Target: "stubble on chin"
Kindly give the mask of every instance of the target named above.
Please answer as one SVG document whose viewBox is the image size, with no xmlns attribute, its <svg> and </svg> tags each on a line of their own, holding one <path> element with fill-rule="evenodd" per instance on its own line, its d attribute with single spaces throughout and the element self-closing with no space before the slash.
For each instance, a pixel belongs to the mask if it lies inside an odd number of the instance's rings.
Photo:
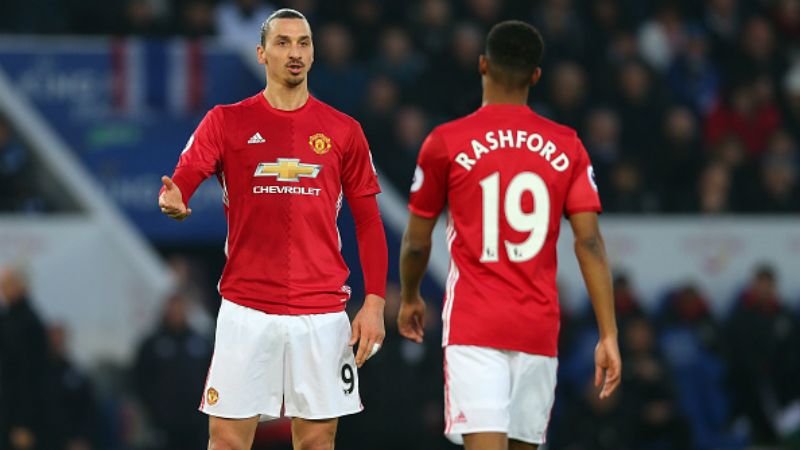
<svg viewBox="0 0 800 450">
<path fill-rule="evenodd" d="M 302 76 L 300 77 L 296 77 L 288 78 L 285 80 L 286 84 L 290 87 L 294 87 L 298 86 L 304 82 L 306 77 Z"/>
</svg>

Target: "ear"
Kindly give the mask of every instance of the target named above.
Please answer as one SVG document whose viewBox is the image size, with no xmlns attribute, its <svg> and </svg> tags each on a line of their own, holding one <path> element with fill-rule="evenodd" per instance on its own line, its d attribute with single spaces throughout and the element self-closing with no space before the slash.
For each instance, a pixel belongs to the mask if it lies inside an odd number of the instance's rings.
<svg viewBox="0 0 800 450">
<path fill-rule="evenodd" d="M 537 67 L 531 77 L 530 84 L 530 86 L 535 86 L 539 81 L 541 77 L 542 73 L 541 67 Z"/>
<path fill-rule="evenodd" d="M 257 56 L 257 60 L 260 65 L 266 65 L 265 50 L 261 45 L 256 46 Z"/>
<path fill-rule="evenodd" d="M 481 54 L 479 57 L 479 73 L 483 76 L 485 76 L 488 72 L 488 60 L 485 55 Z"/>
</svg>

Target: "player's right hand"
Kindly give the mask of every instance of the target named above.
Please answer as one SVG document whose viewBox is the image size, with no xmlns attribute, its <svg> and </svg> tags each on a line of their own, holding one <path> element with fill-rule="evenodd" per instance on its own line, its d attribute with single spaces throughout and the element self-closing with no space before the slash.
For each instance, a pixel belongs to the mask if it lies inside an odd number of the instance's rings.
<svg viewBox="0 0 800 450">
<path fill-rule="evenodd" d="M 620 354 L 616 336 L 600 338 L 595 350 L 595 378 L 594 383 L 597 388 L 602 385 L 602 389 L 599 395 L 600 399 L 608 398 L 616 389 L 620 385 L 622 366 Z"/>
<path fill-rule="evenodd" d="M 181 221 L 188 217 L 192 212 L 183 202 L 181 192 L 177 185 L 167 176 L 162 176 L 163 188 L 159 196 L 158 202 L 162 213 L 163 213 L 171 218 Z"/>
<path fill-rule="evenodd" d="M 397 323 L 399 332 L 402 336 L 417 343 L 422 343 L 424 335 L 424 329 L 426 306 L 424 301 L 421 297 L 417 296 L 413 300 L 402 300 L 398 316 Z"/>
</svg>

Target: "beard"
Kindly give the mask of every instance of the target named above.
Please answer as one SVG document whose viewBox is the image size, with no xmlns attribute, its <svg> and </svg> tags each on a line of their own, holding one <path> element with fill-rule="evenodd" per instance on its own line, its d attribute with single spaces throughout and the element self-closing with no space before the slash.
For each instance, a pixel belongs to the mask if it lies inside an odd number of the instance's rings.
<svg viewBox="0 0 800 450">
<path fill-rule="evenodd" d="M 305 75 L 298 75 L 300 76 L 293 77 L 289 77 L 284 80 L 287 86 L 291 87 L 295 87 L 300 85 L 301 84 L 305 81 Z"/>
</svg>

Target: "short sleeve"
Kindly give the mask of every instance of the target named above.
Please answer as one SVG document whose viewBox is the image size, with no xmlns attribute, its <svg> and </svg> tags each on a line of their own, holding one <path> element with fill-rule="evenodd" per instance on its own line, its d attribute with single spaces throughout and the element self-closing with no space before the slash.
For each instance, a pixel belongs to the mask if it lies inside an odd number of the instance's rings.
<svg viewBox="0 0 800 450">
<path fill-rule="evenodd" d="M 436 218 L 444 208 L 447 196 L 447 185 L 449 170 L 449 154 L 443 140 L 435 129 L 423 142 L 418 158 L 410 193 L 409 210 L 416 215 L 427 218 Z"/>
<path fill-rule="evenodd" d="M 363 197 L 380 193 L 380 188 L 368 143 L 361 127 L 357 122 L 354 121 L 350 144 L 344 153 L 341 178 L 345 197 L 352 198 Z"/>
<path fill-rule="evenodd" d="M 576 138 L 576 159 L 577 159 L 567 192 L 565 204 L 565 214 L 569 215 L 581 212 L 601 212 L 602 210 L 595 178 L 594 170 L 591 164 L 588 154 L 580 140 Z"/>
</svg>

